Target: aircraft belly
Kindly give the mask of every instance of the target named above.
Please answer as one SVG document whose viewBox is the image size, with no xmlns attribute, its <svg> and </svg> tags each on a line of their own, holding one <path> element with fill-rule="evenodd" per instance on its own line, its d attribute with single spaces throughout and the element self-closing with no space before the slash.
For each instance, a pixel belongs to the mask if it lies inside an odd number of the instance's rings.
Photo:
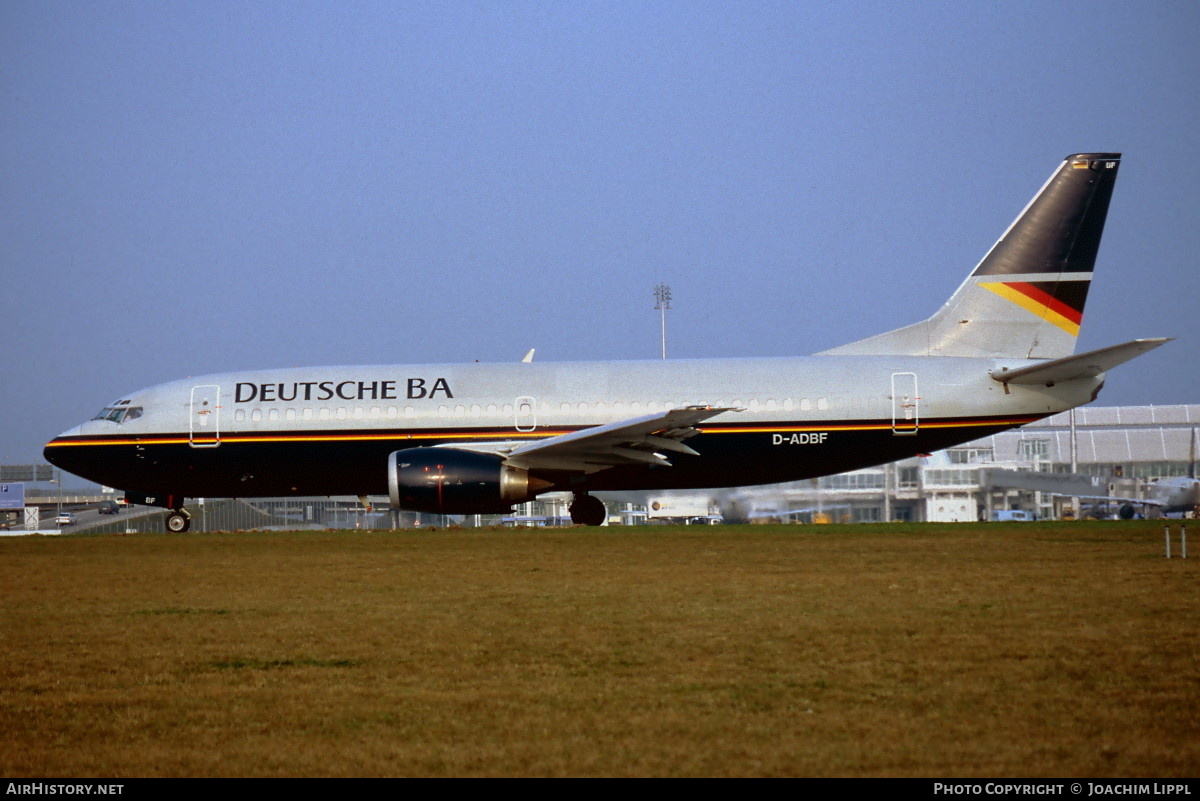
<svg viewBox="0 0 1200 801">
<path fill-rule="evenodd" d="M 822 432 L 703 434 L 688 440 L 688 444 L 703 455 L 692 459 L 672 458 L 672 467 L 629 467 L 612 469 L 589 477 L 585 488 L 592 490 L 692 489 L 743 486 L 801 480 L 864 468 L 930 452 L 1013 428 L 1012 424 L 998 423 L 965 427 L 928 428 L 913 436 L 894 436 L 889 428 Z"/>
</svg>

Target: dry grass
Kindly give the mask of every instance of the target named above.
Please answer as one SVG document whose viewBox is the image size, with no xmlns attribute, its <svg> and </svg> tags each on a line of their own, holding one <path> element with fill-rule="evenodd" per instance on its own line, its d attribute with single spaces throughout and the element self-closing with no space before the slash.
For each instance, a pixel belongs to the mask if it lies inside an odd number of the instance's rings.
<svg viewBox="0 0 1200 801">
<path fill-rule="evenodd" d="M 0 541 L 4 662 L 0 696 L 0 774 L 10 776 L 589 775 L 1194 776 L 1200 773 L 1200 645 L 1196 640 L 1200 560 L 1164 560 L 1161 523 L 1114 523 L 405 532 L 17 538 Z"/>
</svg>

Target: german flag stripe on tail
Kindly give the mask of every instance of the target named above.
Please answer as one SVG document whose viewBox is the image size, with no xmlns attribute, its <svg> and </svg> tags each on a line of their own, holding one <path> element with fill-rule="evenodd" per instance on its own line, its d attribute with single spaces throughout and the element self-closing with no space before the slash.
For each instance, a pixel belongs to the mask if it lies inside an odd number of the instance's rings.
<svg viewBox="0 0 1200 801">
<path fill-rule="evenodd" d="M 1022 282 L 980 283 L 981 286 L 1045 319 L 1073 336 L 1078 336 L 1089 283 L 1088 281 L 1071 281 L 1067 282 Z"/>
</svg>

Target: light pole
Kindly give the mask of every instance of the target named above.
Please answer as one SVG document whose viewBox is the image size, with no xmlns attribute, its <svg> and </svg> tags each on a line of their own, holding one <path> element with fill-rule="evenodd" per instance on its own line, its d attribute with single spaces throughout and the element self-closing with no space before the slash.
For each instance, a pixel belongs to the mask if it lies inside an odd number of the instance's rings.
<svg viewBox="0 0 1200 801">
<path fill-rule="evenodd" d="M 57 504 L 57 510 L 56 525 L 57 523 L 57 517 L 61 517 L 62 511 L 62 473 L 61 468 L 57 468 L 58 479 L 51 479 L 51 483 L 57 484 L 58 495 Z"/>
<path fill-rule="evenodd" d="M 661 329 L 662 359 L 666 360 L 666 341 L 665 314 L 666 310 L 671 308 L 670 304 L 671 298 L 670 288 L 666 284 L 660 283 L 654 287 L 654 294 L 656 302 L 655 309 L 660 311 Z"/>
</svg>

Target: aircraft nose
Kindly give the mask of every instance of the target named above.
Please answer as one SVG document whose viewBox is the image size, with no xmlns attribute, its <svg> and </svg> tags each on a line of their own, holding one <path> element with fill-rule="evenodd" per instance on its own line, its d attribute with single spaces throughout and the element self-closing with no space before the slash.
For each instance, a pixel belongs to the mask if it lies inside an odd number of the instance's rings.
<svg viewBox="0 0 1200 801">
<path fill-rule="evenodd" d="M 78 435 L 82 429 L 82 425 L 78 425 L 63 432 L 48 442 L 43 451 L 43 457 L 51 464 L 62 469 L 68 469 L 62 462 L 62 456 L 65 449 L 57 446 L 60 441 Z"/>
</svg>

